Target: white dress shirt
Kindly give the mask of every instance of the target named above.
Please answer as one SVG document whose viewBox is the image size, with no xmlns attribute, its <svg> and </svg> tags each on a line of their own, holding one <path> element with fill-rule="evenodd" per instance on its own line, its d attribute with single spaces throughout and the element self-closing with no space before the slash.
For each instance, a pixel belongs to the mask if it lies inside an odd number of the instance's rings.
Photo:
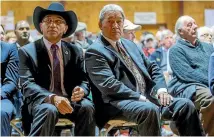
<svg viewBox="0 0 214 137">
<path fill-rule="evenodd" d="M 63 62 L 63 58 L 61 44 L 61 40 L 54 45 L 57 45 L 59 47 L 57 51 L 57 55 L 59 59 L 60 65 L 61 81 L 61 86 L 63 95 L 65 95 L 66 97 L 67 93 L 65 92 L 64 85 L 64 71 Z M 48 41 L 48 40 L 43 37 L 43 40 L 48 52 L 49 57 L 51 64 L 51 83 L 49 89 L 52 93 L 54 89 L 54 72 L 52 71 L 53 69 L 53 58 L 51 50 L 51 46 L 54 44 Z"/>
</svg>

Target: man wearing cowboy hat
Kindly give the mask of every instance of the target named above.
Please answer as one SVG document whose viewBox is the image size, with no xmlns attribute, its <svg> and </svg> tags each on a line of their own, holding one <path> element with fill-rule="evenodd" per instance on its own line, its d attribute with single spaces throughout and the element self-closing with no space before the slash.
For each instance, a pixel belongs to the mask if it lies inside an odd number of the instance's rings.
<svg viewBox="0 0 214 137">
<path fill-rule="evenodd" d="M 75 30 L 77 26 L 77 19 L 76 14 L 72 11 L 65 11 L 63 6 L 59 3 L 51 3 L 48 9 L 44 9 L 39 6 L 35 8 L 33 16 L 33 21 L 36 29 L 43 34 L 44 37 L 32 43 L 26 45 L 19 50 L 20 64 L 20 74 L 23 96 L 24 94 L 24 105 L 22 111 L 23 121 L 23 125 L 26 135 L 33 136 L 49 136 L 53 135 L 55 126 L 59 117 L 65 117 L 75 122 L 75 135 L 80 136 L 84 136 L 88 135 L 93 136 L 95 131 L 94 112 L 94 108 L 91 102 L 86 98 L 89 94 L 88 85 L 85 74 L 83 70 L 83 55 L 81 50 L 76 46 L 63 41 L 61 39 L 71 35 Z"/>
</svg>

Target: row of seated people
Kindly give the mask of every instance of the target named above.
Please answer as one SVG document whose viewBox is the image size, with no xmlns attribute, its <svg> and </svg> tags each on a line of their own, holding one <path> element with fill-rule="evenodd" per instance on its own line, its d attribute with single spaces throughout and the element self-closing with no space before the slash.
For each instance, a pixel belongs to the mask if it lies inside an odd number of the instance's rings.
<svg viewBox="0 0 214 137">
<path fill-rule="evenodd" d="M 177 40 L 176 45 L 171 48 L 169 53 L 170 63 L 173 73 L 173 79 L 169 82 L 168 90 L 160 67 L 154 62 L 149 60 L 132 41 L 122 38 L 123 23 L 125 16 L 123 10 L 120 6 L 113 4 L 106 5 L 100 12 L 99 19 L 99 27 L 102 33 L 94 43 L 86 50 L 84 59 L 82 50 L 76 46 L 63 41 L 61 39 L 68 36 L 74 32 L 77 26 L 77 15 L 72 11 L 65 11 L 63 6 L 59 3 L 51 3 L 47 10 L 41 7 L 36 7 L 33 14 L 35 28 L 43 34 L 43 38 L 21 47 L 17 53 L 16 45 L 11 45 L 1 42 L 2 49 L 2 53 L 1 96 L 1 113 L 6 113 L 2 116 L 2 135 L 8 135 L 8 126 L 12 117 L 13 105 L 10 98 L 17 86 L 19 77 L 22 92 L 24 97 L 22 109 L 22 121 L 25 135 L 34 136 L 49 136 L 53 135 L 55 126 L 59 118 L 63 117 L 75 122 L 74 134 L 78 136 L 94 136 L 96 124 L 101 129 L 110 118 L 124 116 L 128 121 L 132 121 L 138 124 L 138 131 L 141 136 L 156 136 L 160 135 L 160 115 L 162 119 L 174 121 L 180 135 L 191 136 L 214 135 L 213 121 L 214 109 L 213 97 L 208 87 L 208 65 L 209 59 L 213 51 L 212 47 L 201 42 L 196 39 L 195 33 L 197 26 L 193 18 L 187 16 L 183 16 L 178 19 L 176 25 L 176 32 L 179 37 Z M 93 99 L 93 103 L 88 97 L 90 91 L 92 91 Z M 202 115 L 201 122 L 199 118 L 199 112 Z M 210 80 L 211 86 L 213 88 L 213 80 Z"/>
</svg>

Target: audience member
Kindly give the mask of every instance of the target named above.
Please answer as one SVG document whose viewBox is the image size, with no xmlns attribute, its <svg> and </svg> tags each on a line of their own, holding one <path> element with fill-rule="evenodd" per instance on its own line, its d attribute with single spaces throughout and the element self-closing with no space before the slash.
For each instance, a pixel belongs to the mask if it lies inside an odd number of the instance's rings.
<svg viewBox="0 0 214 137">
<path fill-rule="evenodd" d="M 148 57 L 155 51 L 155 46 L 156 42 L 155 44 L 155 39 L 153 35 L 154 34 L 147 34 L 146 36 L 145 34 L 144 40 L 144 44 L 143 51 L 147 58 Z"/>
<path fill-rule="evenodd" d="M 175 45 L 170 49 L 169 54 L 169 60 L 173 73 L 173 78 L 170 82 L 168 87 L 169 87 L 171 95 L 175 97 L 179 97 L 191 99 L 194 102 L 195 106 L 201 115 L 201 121 L 207 135 L 212 136 L 214 135 L 214 98 L 211 93 L 208 87 L 208 66 L 210 55 L 214 52 L 213 47 L 206 43 L 202 43 L 201 41 L 197 39 L 197 25 L 195 21 L 192 17 L 188 16 L 181 16 L 177 21 L 175 27 L 175 31 L 177 36 L 177 40 Z"/>
<path fill-rule="evenodd" d="M 110 4 L 103 7 L 104 8 L 100 11 L 99 22 L 99 26 L 102 34 L 99 37 L 87 50 L 85 55 L 86 67 L 87 72 L 90 79 L 93 98 L 95 104 L 97 124 L 101 128 L 109 119 L 124 116 L 127 120 L 135 122 L 138 124 L 138 130 L 141 136 L 156 136 L 160 135 L 160 118 L 159 111 L 161 111 L 162 118 L 169 119 L 175 121 L 181 136 L 186 135 L 199 136 L 204 134 L 199 120 L 198 115 L 193 103 L 189 99 L 173 98 L 168 94 L 165 81 L 159 67 L 154 62 L 150 62 L 137 47 L 137 45 L 130 41 L 120 37 L 123 33 L 123 27 L 125 16 L 123 10 L 120 6 L 114 4 Z"/>
<path fill-rule="evenodd" d="M 83 54 L 81 49 L 76 46 L 63 41 L 61 39 L 71 35 L 75 31 L 78 22 L 76 15 L 73 11 L 65 11 L 62 4 L 55 2 L 49 5 L 48 10 L 38 6 L 35 9 L 33 15 L 33 20 L 35 28 L 43 35 L 43 38 L 19 48 L 20 66 L 20 76 L 24 100 L 24 104 L 22 112 L 24 130 L 25 135 L 34 136 L 52 136 L 54 133 L 55 125 L 59 118 L 67 118 L 74 122 L 75 122 L 74 134 L 77 136 L 95 136 L 94 106 L 87 98 L 89 91 L 88 84 L 86 81 L 86 76 L 83 67 Z"/>
<path fill-rule="evenodd" d="M 0 30 L 0 41 L 4 41 L 5 35 L 5 31 L 3 25 L 1 23 Z"/>
<path fill-rule="evenodd" d="M 160 48 L 162 46 L 161 39 L 161 32 L 163 31 L 158 30 L 155 36 L 155 37 L 157 41 L 157 48 Z"/>
<path fill-rule="evenodd" d="M 214 97 L 214 53 L 213 53 L 210 58 L 209 64 L 209 68 L 208 72 L 210 73 L 208 73 L 209 79 L 209 86 L 212 94 Z"/>
<path fill-rule="evenodd" d="M 211 44 L 212 42 L 212 33 L 210 28 L 208 27 L 204 26 L 197 29 L 197 37 L 201 42 L 205 42 Z"/>
<path fill-rule="evenodd" d="M 11 44 L 16 42 L 17 40 L 17 38 L 14 32 L 15 31 L 10 31 L 6 33 L 4 41 Z"/>
<path fill-rule="evenodd" d="M 86 32 L 87 26 L 86 24 L 82 22 L 78 22 L 78 25 L 74 35 L 75 37 L 75 44 L 81 48 L 82 48 L 84 52 L 85 52 L 85 50 L 90 46 L 88 45 L 92 44 L 92 41 L 87 39 L 86 36 Z"/>
<path fill-rule="evenodd" d="M 29 40 L 30 36 L 30 26 L 28 22 L 24 20 L 20 21 L 18 21 L 15 26 L 15 34 L 17 38 L 17 40 L 16 44 L 18 48 L 19 48 L 29 43 L 30 43 L 30 38 Z"/>
<path fill-rule="evenodd" d="M 167 71 L 167 53 L 170 47 L 172 46 L 173 42 L 173 34 L 170 30 L 166 29 L 168 30 L 163 30 L 161 33 L 160 37 L 160 41 L 162 44 L 162 46 L 160 48 L 156 49 L 156 51 L 150 55 L 149 59 L 152 61 L 155 61 L 164 73 L 165 72 Z"/>
<path fill-rule="evenodd" d="M 15 115 L 13 101 L 13 96 L 17 91 L 19 74 L 19 63 L 18 52 L 16 47 L 15 44 L 9 44 L 2 41 L 0 41 L 1 51 L 1 73 L 0 77 L 1 81 L 0 85 L 1 91 L 0 101 L 1 107 L 0 106 L 1 112 L 1 136 L 10 136 L 11 131 L 10 122 L 12 120 L 14 113 Z"/>
<path fill-rule="evenodd" d="M 135 37 L 136 39 L 135 32 L 136 31 L 137 31 L 141 29 L 141 26 L 140 25 L 136 25 L 134 24 L 130 21 L 126 19 L 124 21 L 123 31 L 123 35 L 122 36 L 127 39 L 133 41 L 134 41 Z"/>
<path fill-rule="evenodd" d="M 74 44 L 74 34 L 71 35 L 65 38 L 63 38 L 63 41 Z"/>
</svg>

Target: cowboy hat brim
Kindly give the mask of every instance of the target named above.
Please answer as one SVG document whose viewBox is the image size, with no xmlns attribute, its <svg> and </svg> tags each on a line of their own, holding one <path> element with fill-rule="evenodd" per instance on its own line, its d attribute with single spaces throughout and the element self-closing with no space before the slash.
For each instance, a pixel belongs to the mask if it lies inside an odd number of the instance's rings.
<svg viewBox="0 0 214 137">
<path fill-rule="evenodd" d="M 68 27 L 67 32 L 61 37 L 63 38 L 67 37 L 74 33 L 77 27 L 78 21 L 76 14 L 72 11 L 56 11 L 45 9 L 41 7 L 37 6 L 34 11 L 33 15 L 33 19 L 34 25 L 38 32 L 39 31 L 42 35 L 42 32 L 40 28 L 40 23 L 41 23 L 43 18 L 47 15 L 52 14 L 58 15 L 64 18 L 64 20 L 65 20 Z"/>
</svg>

